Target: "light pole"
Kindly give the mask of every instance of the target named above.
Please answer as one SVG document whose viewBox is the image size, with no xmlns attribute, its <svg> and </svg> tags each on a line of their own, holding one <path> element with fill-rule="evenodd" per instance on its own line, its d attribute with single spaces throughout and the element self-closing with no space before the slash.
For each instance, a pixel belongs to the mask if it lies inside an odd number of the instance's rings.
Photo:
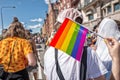
<svg viewBox="0 0 120 80">
<path fill-rule="evenodd" d="M 2 31 L 4 28 L 3 22 L 3 18 L 2 9 L 5 8 L 17 8 L 14 6 L 7 6 L 5 7 L 1 7 L 1 19 Z"/>
</svg>

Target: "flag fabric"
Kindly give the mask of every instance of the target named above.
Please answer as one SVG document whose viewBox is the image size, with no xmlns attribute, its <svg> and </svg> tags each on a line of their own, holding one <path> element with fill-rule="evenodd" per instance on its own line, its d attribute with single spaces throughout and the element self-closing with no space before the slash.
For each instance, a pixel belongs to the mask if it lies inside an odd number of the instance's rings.
<svg viewBox="0 0 120 80">
<path fill-rule="evenodd" d="M 89 30 L 85 28 L 81 25 L 67 18 L 66 18 L 62 24 L 61 25 L 59 29 L 52 40 L 50 44 L 50 46 L 52 46 L 63 51 L 67 54 L 71 56 L 77 60 L 80 61 L 82 56 L 82 51 L 86 37 L 88 31 Z"/>
</svg>

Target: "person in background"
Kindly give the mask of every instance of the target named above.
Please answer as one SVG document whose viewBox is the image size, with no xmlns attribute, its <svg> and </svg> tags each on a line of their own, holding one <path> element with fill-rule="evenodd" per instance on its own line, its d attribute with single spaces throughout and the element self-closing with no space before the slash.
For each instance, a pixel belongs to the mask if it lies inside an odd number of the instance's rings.
<svg viewBox="0 0 120 80">
<path fill-rule="evenodd" d="M 96 51 L 96 45 L 97 37 L 96 33 L 98 33 L 98 29 L 100 22 L 98 24 L 93 27 L 93 32 L 95 33 L 91 33 L 90 31 L 89 35 L 90 33 L 90 37 L 87 38 L 88 42 L 87 40 L 88 46 L 89 46 L 94 50 Z"/>
<path fill-rule="evenodd" d="M 110 55 L 112 58 L 112 74 L 110 80 L 120 80 L 120 43 L 114 38 L 107 38 L 106 37 L 105 42 L 109 50 Z"/>
<path fill-rule="evenodd" d="M 39 36 L 41 35 L 37 35 L 38 44 L 40 44 L 41 37 Z"/>
<path fill-rule="evenodd" d="M 94 33 L 98 33 L 98 29 L 100 22 L 98 24 L 93 27 L 93 30 L 94 34 L 93 32 L 92 39 L 92 44 L 95 45 L 97 40 L 97 35 L 95 34 Z"/>
<path fill-rule="evenodd" d="M 96 45 L 97 47 L 96 52 L 98 56 L 102 62 L 109 72 L 105 75 L 107 80 L 111 79 L 110 78 L 111 70 L 112 62 L 111 55 L 110 57 L 108 49 L 104 41 L 104 39 L 102 39 L 102 38 L 98 36 L 97 39 Z M 98 29 L 98 34 L 102 36 L 104 38 L 108 37 L 112 37 L 118 40 L 120 36 L 120 31 L 119 33 L 118 27 L 115 21 L 111 19 L 108 18 L 104 18 L 100 24 L 99 28 Z"/>
<path fill-rule="evenodd" d="M 34 40 L 36 44 L 38 43 L 37 36 L 38 35 L 34 35 Z"/>
<path fill-rule="evenodd" d="M 51 34 L 46 43 L 46 44 L 48 47 L 53 38 L 56 32 L 54 29 L 51 33 Z"/>
<path fill-rule="evenodd" d="M 2 39 L 4 39 L 7 31 L 7 29 L 3 29 L 2 32 Z"/>
<path fill-rule="evenodd" d="M 28 41 L 29 39 L 29 41 L 32 46 L 33 53 L 36 58 L 36 62 L 38 58 L 38 56 L 36 48 L 35 42 L 32 38 L 31 36 L 32 36 L 29 30 L 25 30 L 25 36 Z M 36 67 L 34 66 L 32 70 L 29 71 L 29 69 L 28 70 L 28 72 L 33 73 L 33 76 L 35 80 L 37 80 L 37 74 L 38 76 L 37 72 L 38 70 L 36 65 Z M 31 68 L 29 67 L 27 68 Z"/>
<path fill-rule="evenodd" d="M 87 34 L 87 46 L 89 46 L 89 48 L 92 44 L 91 32 L 89 31 Z"/>
<path fill-rule="evenodd" d="M 6 34 L 5 34 L 7 31 L 7 29 L 3 29 L 2 32 L 2 34 L 0 38 L 0 41 L 4 39 Z M 0 69 L 4 68 L 2 67 L 4 66 L 0 65 Z"/>
<path fill-rule="evenodd" d="M 68 55 L 64 52 L 60 50 L 58 50 L 58 60 L 60 67 L 62 73 L 65 79 L 66 80 L 80 80 L 80 65 L 81 63 L 70 56 Z M 88 79 L 93 80 L 91 79 L 96 80 L 105 80 L 105 77 L 103 75 L 107 73 L 107 71 L 105 67 L 104 67 L 102 63 L 96 55 L 95 51 L 93 50 L 89 47 L 87 49 L 87 68 L 86 79 L 84 80 L 90 80 Z M 44 72 L 46 76 L 47 80 L 60 80 L 57 73 L 56 69 L 55 52 L 55 48 L 50 46 L 45 53 L 44 60 Z M 81 24 L 83 20 L 82 14 L 78 10 L 73 8 L 68 8 L 70 9 L 67 9 L 61 12 L 60 13 L 57 18 L 58 23 L 63 23 L 63 22 L 66 17 L 72 19 L 74 21 L 76 21 Z"/>
<path fill-rule="evenodd" d="M 27 72 L 26 68 L 29 64 L 29 66 L 34 66 L 36 65 L 36 61 L 34 56 L 33 54 L 32 47 L 29 41 L 25 39 L 25 30 L 23 26 L 18 20 L 19 19 L 14 18 L 14 20 L 10 25 L 6 33 L 5 40 L 4 38 L 1 42 L 0 40 L 0 64 L 3 65 L 4 69 L 3 68 L 3 72 L 0 76 L 0 79 L 5 80 L 29 80 L 28 72 Z"/>
</svg>

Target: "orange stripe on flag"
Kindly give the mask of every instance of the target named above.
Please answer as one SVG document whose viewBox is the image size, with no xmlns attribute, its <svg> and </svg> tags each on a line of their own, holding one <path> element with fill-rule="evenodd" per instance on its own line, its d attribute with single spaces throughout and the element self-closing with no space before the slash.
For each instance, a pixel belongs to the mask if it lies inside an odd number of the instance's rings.
<svg viewBox="0 0 120 80">
<path fill-rule="evenodd" d="M 66 26 L 58 41 L 55 47 L 59 49 L 60 49 L 62 45 L 67 34 L 73 22 L 70 20 L 69 21 Z"/>
</svg>

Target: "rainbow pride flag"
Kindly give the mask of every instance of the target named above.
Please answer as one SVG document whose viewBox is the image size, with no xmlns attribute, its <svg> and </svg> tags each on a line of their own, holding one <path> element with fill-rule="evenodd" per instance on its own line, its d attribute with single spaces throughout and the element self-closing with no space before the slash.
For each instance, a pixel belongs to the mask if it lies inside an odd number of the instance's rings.
<svg viewBox="0 0 120 80">
<path fill-rule="evenodd" d="M 86 37 L 88 30 L 89 29 L 87 29 L 73 21 L 67 18 L 66 18 L 55 35 L 50 44 L 50 46 L 52 46 L 63 51 L 67 54 L 71 56 L 77 60 L 80 61 L 82 56 L 82 51 Z"/>
</svg>

